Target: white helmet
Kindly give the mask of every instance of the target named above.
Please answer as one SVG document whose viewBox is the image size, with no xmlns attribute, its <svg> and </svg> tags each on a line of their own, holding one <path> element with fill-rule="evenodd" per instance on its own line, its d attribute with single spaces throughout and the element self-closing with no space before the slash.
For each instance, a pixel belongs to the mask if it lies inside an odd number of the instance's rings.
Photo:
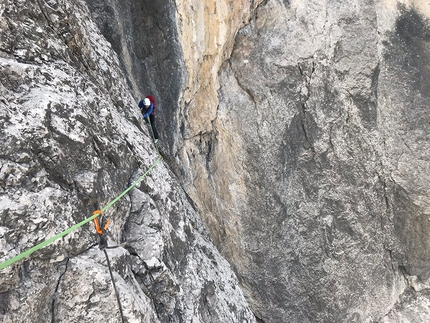
<svg viewBox="0 0 430 323">
<path fill-rule="evenodd" d="M 147 98 L 145 98 L 144 101 L 144 105 L 146 106 L 150 106 L 150 104 L 151 104 L 149 99 Z"/>
</svg>

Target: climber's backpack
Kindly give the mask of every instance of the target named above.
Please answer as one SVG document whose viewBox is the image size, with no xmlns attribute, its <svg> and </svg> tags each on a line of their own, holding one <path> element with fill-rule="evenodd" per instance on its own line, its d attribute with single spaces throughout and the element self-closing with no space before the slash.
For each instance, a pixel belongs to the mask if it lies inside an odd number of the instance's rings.
<svg viewBox="0 0 430 323">
<path fill-rule="evenodd" d="M 156 113 L 155 112 L 156 104 L 154 97 L 150 95 L 149 95 L 144 98 L 148 98 L 152 104 L 153 105 L 153 109 L 152 114 Z"/>
</svg>

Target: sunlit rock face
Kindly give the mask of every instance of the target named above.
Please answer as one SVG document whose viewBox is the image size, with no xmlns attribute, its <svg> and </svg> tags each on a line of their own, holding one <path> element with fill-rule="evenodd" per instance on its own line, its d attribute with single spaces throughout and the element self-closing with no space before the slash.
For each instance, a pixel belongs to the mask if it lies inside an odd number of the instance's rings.
<svg viewBox="0 0 430 323">
<path fill-rule="evenodd" d="M 41 1 L 2 1 L 0 5 L 0 139 L 0 259 L 1 263 L 91 216 L 94 210 L 105 207 L 158 161 L 153 170 L 127 194 L 103 214 L 112 221 L 106 234 L 108 259 L 98 246 L 100 240 L 91 222 L 20 261 L 0 271 L 0 322 L 255 322 L 235 275 L 226 260 L 220 256 L 189 199 L 165 161 L 161 159 L 136 106 L 139 97 L 136 93 L 144 83 L 130 75 L 124 57 L 115 53 L 121 45 L 103 35 L 84 1 Z M 107 258 L 110 264 L 119 299 L 115 295 Z"/>
</svg>

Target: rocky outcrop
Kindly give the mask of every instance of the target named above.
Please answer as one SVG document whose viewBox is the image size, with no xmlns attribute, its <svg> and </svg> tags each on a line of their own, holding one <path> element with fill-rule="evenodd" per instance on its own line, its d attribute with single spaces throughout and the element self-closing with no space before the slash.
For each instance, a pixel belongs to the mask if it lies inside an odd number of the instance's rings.
<svg viewBox="0 0 430 323">
<path fill-rule="evenodd" d="M 136 101 L 129 86 L 140 86 L 131 76 L 126 83 L 124 61 L 119 60 L 114 50 L 117 43 L 111 44 L 104 39 L 84 1 L 39 1 L 3 1 L 0 5 L 0 21 L 2 33 L 0 41 L 0 116 L 2 145 L 0 151 L 0 262 L 4 261 L 90 216 L 95 209 L 104 207 L 136 180 L 158 159 L 158 153 L 136 107 Z M 137 186 L 104 213 L 111 221 L 107 235 L 107 258 L 99 246 L 99 238 L 90 223 L 28 257 L 2 270 L 0 277 L 0 321 L 6 322 L 255 322 L 233 272 L 214 246 L 194 208 L 173 174 L 162 159 Z M 110 273 L 110 268 L 119 298 L 118 304 Z"/>
</svg>

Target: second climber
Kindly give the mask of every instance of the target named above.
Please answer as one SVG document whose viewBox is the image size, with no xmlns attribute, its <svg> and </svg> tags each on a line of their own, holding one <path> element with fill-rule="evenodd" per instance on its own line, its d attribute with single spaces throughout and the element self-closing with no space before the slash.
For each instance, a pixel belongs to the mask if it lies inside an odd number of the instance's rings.
<svg viewBox="0 0 430 323">
<path fill-rule="evenodd" d="M 152 129 L 152 134 L 154 139 L 154 143 L 158 143 L 158 133 L 155 124 L 155 108 L 156 104 L 154 98 L 151 96 L 146 96 L 144 99 L 140 100 L 140 101 L 138 105 L 144 118 L 147 123 L 149 123 Z"/>
</svg>

